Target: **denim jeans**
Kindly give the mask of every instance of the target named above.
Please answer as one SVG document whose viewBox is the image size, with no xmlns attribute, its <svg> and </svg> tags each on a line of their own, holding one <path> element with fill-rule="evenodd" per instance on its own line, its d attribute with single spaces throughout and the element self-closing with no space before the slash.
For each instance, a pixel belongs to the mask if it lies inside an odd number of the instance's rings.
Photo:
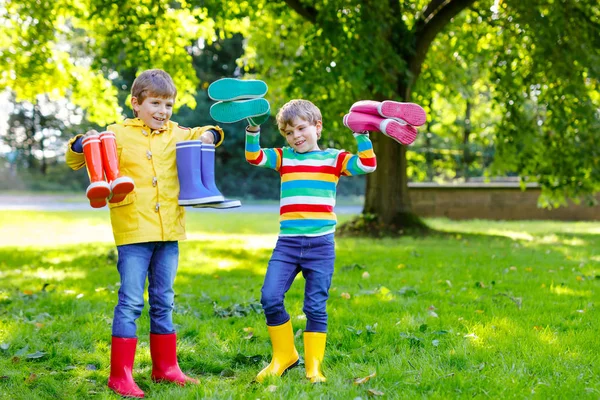
<svg viewBox="0 0 600 400">
<path fill-rule="evenodd" d="M 303 310 L 307 318 L 306 331 L 315 332 L 327 332 L 327 320 L 326 303 L 334 269 L 335 253 L 334 233 L 325 235 L 313 237 L 303 236 L 285 236 L 279 237 L 268 266 L 262 290 L 261 303 L 266 316 L 267 325 L 276 326 L 287 322 L 291 318 L 284 308 L 284 298 L 298 272 L 302 272 L 306 282 Z"/>
<path fill-rule="evenodd" d="M 118 292 L 118 303 L 114 311 L 112 331 L 113 336 L 125 338 L 136 338 L 136 321 L 140 316 L 144 306 L 144 290 L 147 277 L 149 283 L 148 287 L 150 324 L 150 332 L 157 334 L 170 334 L 175 332 L 172 321 L 172 314 L 174 303 L 174 292 L 173 287 L 178 265 L 179 250 L 177 241 L 157 242 L 140 243 L 117 246 L 118 254 L 117 268 L 120 275 L 120 288 Z"/>
</svg>

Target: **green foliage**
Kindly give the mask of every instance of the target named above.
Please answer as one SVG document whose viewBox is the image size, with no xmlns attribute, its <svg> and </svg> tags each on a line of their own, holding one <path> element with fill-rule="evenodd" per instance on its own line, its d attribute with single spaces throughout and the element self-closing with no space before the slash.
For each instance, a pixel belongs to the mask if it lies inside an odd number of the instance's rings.
<svg viewBox="0 0 600 400">
<path fill-rule="evenodd" d="M 140 69 L 162 67 L 172 74 L 180 91 L 178 106 L 196 107 L 197 89 L 205 89 L 209 82 L 222 75 L 265 78 L 271 89 L 267 96 L 275 110 L 292 97 L 310 98 L 324 113 L 324 145 L 354 147 L 351 136 L 340 120 L 354 101 L 361 99 L 412 99 L 426 106 L 431 119 L 427 132 L 447 140 L 463 154 L 453 160 L 456 175 L 465 178 L 476 171 L 520 175 L 524 181 L 536 181 L 542 184 L 545 204 L 558 205 L 567 197 L 582 198 L 600 190 L 599 147 L 598 143 L 600 98 L 598 87 L 600 48 L 599 6 L 595 0 L 516 1 L 425 1 L 368 1 L 350 0 L 304 1 L 154 0 L 93 0 L 87 3 L 76 0 L 41 2 L 34 0 L 4 0 L 5 13 L 0 14 L 0 89 L 9 88 L 15 92 L 18 100 L 34 101 L 43 93 L 53 100 L 64 97 L 87 111 L 86 119 L 102 126 L 117 119 L 126 107 L 127 87 Z M 486 160 L 476 161 L 471 145 L 488 153 L 495 148 L 496 163 L 490 169 Z M 380 159 L 381 171 L 400 160 Z M 403 181 L 404 169 L 389 175 L 389 179 Z M 444 160 L 443 175 L 452 176 L 450 161 Z M 413 162 L 411 177 L 422 177 Z M 231 57 L 242 50 L 235 67 Z M 214 58 L 197 58 L 205 51 Z M 399 203 L 398 213 L 409 205 Z"/>
<path fill-rule="evenodd" d="M 499 24 L 503 33 L 502 46 L 507 50 L 497 55 L 496 62 L 499 67 L 494 71 L 502 89 L 494 98 L 504 111 L 504 117 L 498 131 L 497 144 L 502 170 L 512 169 L 517 171 L 528 181 L 539 181 L 543 188 L 544 200 L 555 205 L 563 202 L 565 196 L 580 197 L 600 190 L 600 169 L 598 162 L 600 151 L 598 136 L 600 129 L 598 84 L 600 57 L 600 30 L 598 24 L 592 20 L 598 17 L 599 10 L 596 2 L 581 2 L 576 5 L 566 1 L 556 1 L 552 10 L 543 2 L 525 5 L 521 2 L 510 2 L 510 8 L 505 4 L 499 11 Z M 504 23 L 509 13 L 513 23 Z"/>
</svg>

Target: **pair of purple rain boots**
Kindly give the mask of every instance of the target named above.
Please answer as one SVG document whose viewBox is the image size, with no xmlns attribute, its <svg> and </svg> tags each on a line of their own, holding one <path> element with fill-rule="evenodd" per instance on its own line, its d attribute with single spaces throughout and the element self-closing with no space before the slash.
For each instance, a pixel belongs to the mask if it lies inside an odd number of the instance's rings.
<svg viewBox="0 0 600 400">
<path fill-rule="evenodd" d="M 387 100 L 382 102 L 367 100 L 357 101 L 350 109 L 350 112 L 344 116 L 343 121 L 344 125 L 353 131 L 359 133 L 371 131 L 377 131 L 381 132 L 392 139 L 404 145 L 412 144 L 415 140 L 417 135 L 417 130 L 414 126 L 422 126 L 426 121 L 426 114 L 422 107 L 413 103 L 404 103 Z"/>
<path fill-rule="evenodd" d="M 232 208 L 241 206 L 241 202 L 238 200 L 225 199 L 216 186 L 215 181 L 215 144 L 205 144 L 198 140 L 190 140 L 176 143 L 176 159 L 178 176 L 180 187 L 179 199 L 178 204 L 181 206 L 192 206 L 198 208 L 214 208 L 221 209 Z"/>
</svg>

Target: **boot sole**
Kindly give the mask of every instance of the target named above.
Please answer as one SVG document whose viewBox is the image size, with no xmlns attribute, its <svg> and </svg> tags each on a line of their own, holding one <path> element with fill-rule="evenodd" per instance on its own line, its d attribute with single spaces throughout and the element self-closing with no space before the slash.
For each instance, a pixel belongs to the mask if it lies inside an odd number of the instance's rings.
<svg viewBox="0 0 600 400">
<path fill-rule="evenodd" d="M 195 206 L 204 204 L 209 203 L 214 203 L 221 202 L 225 200 L 224 197 L 220 196 L 213 196 L 209 197 L 200 198 L 192 199 L 179 199 L 177 203 L 181 206 Z"/>
<path fill-rule="evenodd" d="M 112 196 L 109 201 L 109 203 L 117 203 L 123 201 L 128 194 L 132 192 L 135 188 L 134 182 L 131 178 L 125 177 L 121 177 L 111 183 L 112 189 Z"/>
<path fill-rule="evenodd" d="M 194 205 L 193 207 L 196 208 L 204 208 L 225 209 L 240 207 L 241 206 L 241 202 L 239 200 L 235 200 L 225 199 L 224 201 L 215 203 L 211 203 Z"/>
<path fill-rule="evenodd" d="M 413 143 L 416 139 L 417 134 L 417 130 L 411 125 L 404 124 L 394 119 L 387 119 L 382 121 L 380 125 L 380 131 L 387 136 L 400 143 L 404 145 L 409 145 Z"/>
<path fill-rule="evenodd" d="M 244 80 L 232 78 L 223 78 L 212 83 L 208 89 L 208 95 L 212 100 L 219 101 L 231 101 L 241 99 L 250 99 L 262 97 L 267 93 L 268 88 L 265 82 L 258 80 Z"/>
<path fill-rule="evenodd" d="M 107 201 L 107 197 L 109 197 L 111 192 L 110 189 L 110 185 L 106 182 L 94 182 L 89 185 L 86 191 L 86 196 L 89 200 L 92 208 L 101 208 L 106 206 Z"/>
<path fill-rule="evenodd" d="M 270 112 L 270 106 L 267 100 L 260 98 L 255 99 L 229 102 L 219 102 L 212 105 L 210 109 L 210 115 L 215 120 L 222 123 L 234 123 L 249 118 L 262 116 Z"/>
<path fill-rule="evenodd" d="M 387 100 L 378 105 L 378 111 L 381 116 L 385 118 L 399 118 L 414 126 L 422 126 L 426 121 L 426 113 L 422 107 L 413 103 L 404 103 Z"/>
</svg>

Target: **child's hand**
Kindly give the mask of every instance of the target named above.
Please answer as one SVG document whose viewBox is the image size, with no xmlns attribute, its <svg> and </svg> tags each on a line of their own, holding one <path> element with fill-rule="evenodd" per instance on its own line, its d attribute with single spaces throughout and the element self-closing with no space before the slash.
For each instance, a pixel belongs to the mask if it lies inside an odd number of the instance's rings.
<svg viewBox="0 0 600 400">
<path fill-rule="evenodd" d="M 206 131 L 208 132 L 204 132 L 200 137 L 201 142 L 205 144 L 214 144 L 214 136 L 212 132 L 210 131 Z"/>
</svg>

